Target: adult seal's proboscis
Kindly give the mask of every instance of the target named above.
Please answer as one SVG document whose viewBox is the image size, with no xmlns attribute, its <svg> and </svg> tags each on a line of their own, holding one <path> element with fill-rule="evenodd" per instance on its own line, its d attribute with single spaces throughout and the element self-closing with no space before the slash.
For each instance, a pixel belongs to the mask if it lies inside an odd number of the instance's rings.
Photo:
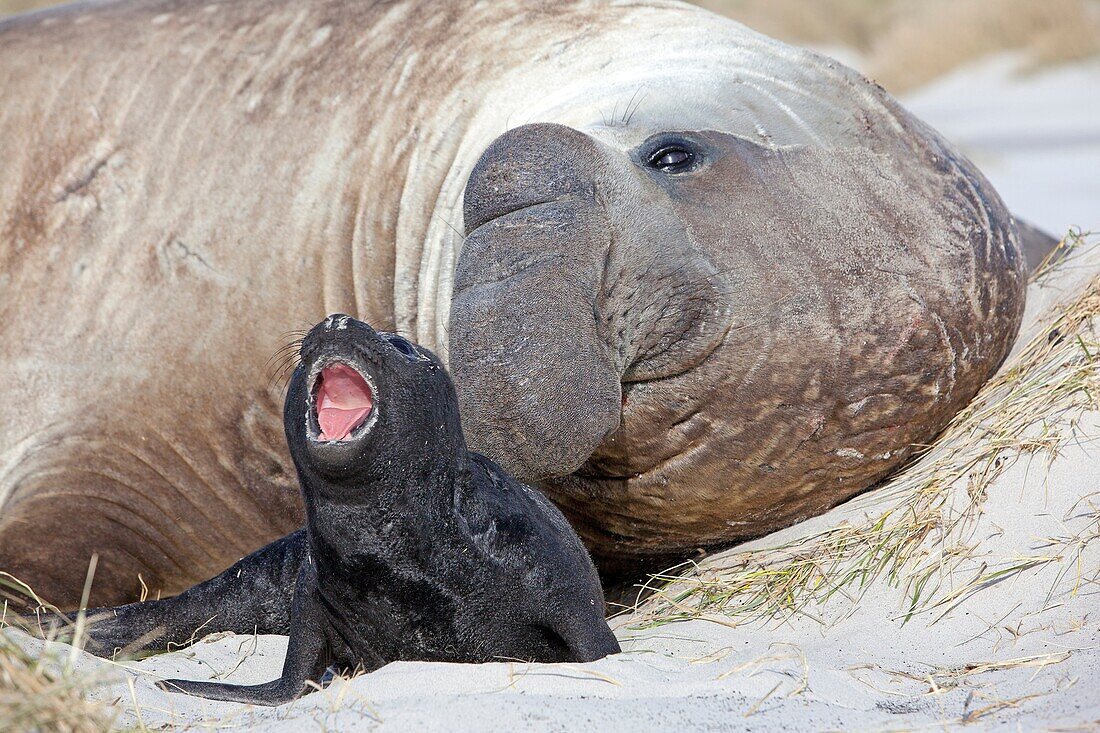
<svg viewBox="0 0 1100 733">
<path fill-rule="evenodd" d="M 351 2 L 347 0 L 121 1 L 41 12 L 0 23 L 0 332 L 10 348 L 0 358 L 0 514 L 0 562 L 56 604 L 76 604 L 92 553 L 99 555 L 92 602 L 111 605 L 149 592 L 176 593 L 301 523 L 293 471 L 280 451 L 280 391 L 265 366 L 283 334 L 338 310 L 409 336 L 443 356 L 455 379 L 470 444 L 522 480 L 536 482 L 566 513 L 609 577 L 756 536 L 822 511 L 876 482 L 937 433 L 998 367 L 1016 336 L 1024 299 L 1025 269 L 1015 224 L 988 182 L 956 150 L 874 84 L 831 59 L 777 42 L 702 10 L 670 2 Z"/>
<path fill-rule="evenodd" d="M 582 543 L 558 509 L 537 490 L 514 480 L 488 459 L 466 450 L 454 386 L 435 355 L 395 334 L 381 333 L 345 315 L 333 315 L 314 328 L 302 341 L 301 360 L 289 385 L 284 418 L 286 438 L 301 483 L 307 526 L 249 556 L 216 577 L 172 598 L 92 612 L 91 648 L 102 655 L 186 643 L 201 628 L 289 634 L 290 639 L 281 678 L 249 687 L 206 681 L 166 680 L 160 687 L 216 699 L 273 705 L 291 700 L 332 673 L 369 672 L 397 660 L 464 662 L 508 661 L 585 662 L 620 651 L 605 620 L 603 596 L 597 573 Z"/>
</svg>

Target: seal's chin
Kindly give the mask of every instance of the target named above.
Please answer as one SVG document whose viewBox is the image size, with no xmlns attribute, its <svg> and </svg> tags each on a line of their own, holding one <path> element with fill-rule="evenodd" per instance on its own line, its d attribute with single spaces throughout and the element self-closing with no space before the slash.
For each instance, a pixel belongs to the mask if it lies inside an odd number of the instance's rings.
<svg viewBox="0 0 1100 733">
<path fill-rule="evenodd" d="M 328 363 L 316 371 L 310 396 L 309 417 L 309 438 L 318 443 L 348 442 L 360 439 L 369 431 L 374 422 L 374 391 L 367 377 L 348 364 L 333 361 Z"/>
</svg>

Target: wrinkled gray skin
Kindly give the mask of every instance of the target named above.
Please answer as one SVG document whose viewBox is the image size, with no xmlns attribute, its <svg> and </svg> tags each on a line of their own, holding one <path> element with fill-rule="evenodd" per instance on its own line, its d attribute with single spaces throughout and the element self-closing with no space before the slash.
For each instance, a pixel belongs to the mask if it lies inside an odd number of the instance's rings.
<svg viewBox="0 0 1100 733">
<path fill-rule="evenodd" d="M 483 156 L 466 191 L 467 244 L 455 275 L 450 355 L 468 419 L 481 427 L 480 443 L 521 475 L 539 478 L 577 524 L 607 568 L 635 569 L 654 556 L 667 559 L 817 513 L 884 475 L 944 424 L 1001 362 L 1019 324 L 1024 271 L 1013 225 L 990 188 L 970 166 L 919 125 L 907 121 L 923 167 L 899 169 L 871 151 L 767 150 L 738 137 L 709 130 L 680 131 L 672 137 L 703 161 L 694 170 L 670 174 L 644 165 L 651 151 L 668 144 L 667 135 L 624 154 L 566 127 L 527 127 L 502 136 Z M 551 400 L 530 385 L 555 385 Z M 495 420 L 502 406 L 508 411 L 503 432 Z"/>
<path fill-rule="evenodd" d="M 675 3 L 428 2 L 355 3 L 344 0 L 155 0 L 77 6 L 0 23 L 0 335 L 11 347 L 0 359 L 0 565 L 61 606 L 77 602 L 91 554 L 100 557 L 91 603 L 112 606 L 149 592 L 174 594 L 299 525 L 301 513 L 279 426 L 280 389 L 267 363 L 286 333 L 338 310 L 406 334 L 449 360 L 471 444 L 523 480 L 538 481 L 570 518 L 605 573 L 625 573 L 767 532 L 822 511 L 876 482 L 935 434 L 994 371 L 1012 344 L 1024 306 L 1025 268 L 1015 224 L 988 182 L 948 144 L 873 84 L 829 59 L 778 43 L 700 10 Z M 692 156 L 686 166 L 662 166 L 669 149 Z"/>
</svg>

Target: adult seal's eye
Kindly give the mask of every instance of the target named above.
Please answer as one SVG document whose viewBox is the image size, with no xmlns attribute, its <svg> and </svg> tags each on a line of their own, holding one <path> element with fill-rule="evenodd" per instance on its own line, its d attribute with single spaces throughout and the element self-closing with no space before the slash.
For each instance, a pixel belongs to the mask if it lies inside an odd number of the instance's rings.
<svg viewBox="0 0 1100 733">
<path fill-rule="evenodd" d="M 648 162 L 650 166 L 659 170 L 670 173 L 681 172 L 691 168 L 695 161 L 695 154 L 691 151 L 679 146 L 667 146 L 657 151 L 650 156 Z"/>
<path fill-rule="evenodd" d="M 409 359 L 418 359 L 420 355 L 412 345 L 407 340 L 400 336 L 390 335 L 385 338 L 391 345 Z"/>
</svg>

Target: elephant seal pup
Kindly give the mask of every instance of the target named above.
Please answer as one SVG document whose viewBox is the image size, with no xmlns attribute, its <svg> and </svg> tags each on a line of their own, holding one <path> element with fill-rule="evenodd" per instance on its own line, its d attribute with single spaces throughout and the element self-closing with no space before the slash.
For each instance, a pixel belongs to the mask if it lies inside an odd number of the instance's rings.
<svg viewBox="0 0 1100 733">
<path fill-rule="evenodd" d="M 140 633 L 159 628 L 158 642 L 182 642 L 205 620 L 218 617 L 239 631 L 275 628 L 289 620 L 289 645 L 281 678 L 255 686 L 176 680 L 159 683 L 162 688 L 222 700 L 271 705 L 291 701 L 330 670 L 374 670 L 394 660 L 477 662 L 506 659 L 551 662 L 595 660 L 620 649 L 604 618 L 601 587 L 589 555 L 560 512 L 537 491 L 513 479 L 485 457 L 466 450 L 453 383 L 436 356 L 396 335 L 376 332 L 370 326 L 343 315 L 333 315 L 307 334 L 285 404 L 284 426 L 306 508 L 306 527 L 246 558 L 225 573 L 170 600 L 134 604 L 106 614 L 112 621 L 92 633 L 103 649 L 130 644 Z"/>
</svg>

